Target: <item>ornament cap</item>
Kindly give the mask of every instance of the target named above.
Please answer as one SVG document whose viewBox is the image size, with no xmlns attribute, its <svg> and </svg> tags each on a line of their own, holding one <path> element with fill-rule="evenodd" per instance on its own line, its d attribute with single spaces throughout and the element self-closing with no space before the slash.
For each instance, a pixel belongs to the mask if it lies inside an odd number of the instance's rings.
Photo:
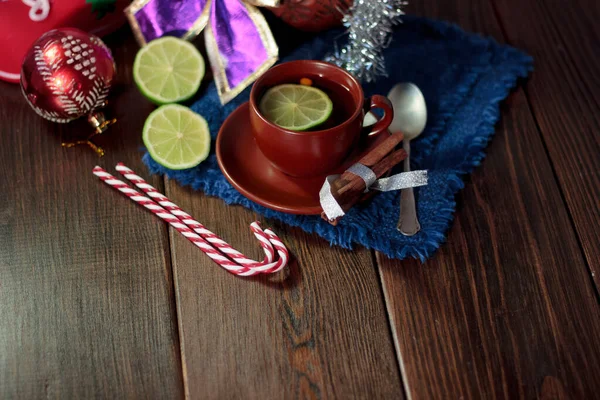
<svg viewBox="0 0 600 400">
<path fill-rule="evenodd" d="M 87 118 L 88 123 L 94 128 L 94 132 L 85 140 L 80 140 L 73 142 L 63 142 L 62 145 L 63 147 L 68 148 L 73 147 L 79 145 L 86 145 L 90 147 L 101 158 L 105 153 L 104 149 L 101 148 L 91 141 L 93 137 L 102 133 L 107 130 L 109 126 L 113 125 L 117 120 L 116 118 L 106 119 L 104 112 L 96 111 L 89 114 Z"/>
<path fill-rule="evenodd" d="M 89 124 L 94 128 L 96 134 L 100 134 L 107 130 L 110 125 L 116 123 L 117 119 L 115 118 L 110 119 L 106 119 L 106 118 L 103 112 L 97 111 L 89 114 L 87 119 Z"/>
</svg>

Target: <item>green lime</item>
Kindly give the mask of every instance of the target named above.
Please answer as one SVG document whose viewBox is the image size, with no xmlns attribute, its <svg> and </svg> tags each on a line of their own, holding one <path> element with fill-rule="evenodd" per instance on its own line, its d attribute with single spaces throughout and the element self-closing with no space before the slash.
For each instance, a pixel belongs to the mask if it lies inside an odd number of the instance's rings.
<svg viewBox="0 0 600 400">
<path fill-rule="evenodd" d="M 304 131 L 317 126 L 323 123 L 330 117 L 333 107 L 332 102 L 328 96 L 321 90 L 311 86 L 292 84 L 283 84 L 271 88 L 264 94 L 260 102 L 259 107 L 262 114 L 271 122 L 286 129 L 297 131 Z"/>
<path fill-rule="evenodd" d="M 179 170 L 194 167 L 206 159 L 209 153 L 211 140 L 208 125 L 205 119 L 188 108 L 177 104 L 163 105 L 152 112 L 146 120 L 143 129 L 143 140 L 152 158 L 161 165 L 170 169 Z"/>
<path fill-rule="evenodd" d="M 133 67 L 133 77 L 141 93 L 152 102 L 159 105 L 183 101 L 189 99 L 197 92 L 205 72 L 205 65 L 204 60 L 198 50 L 189 42 L 178 38 L 166 36 L 152 41 L 138 51 Z"/>
</svg>

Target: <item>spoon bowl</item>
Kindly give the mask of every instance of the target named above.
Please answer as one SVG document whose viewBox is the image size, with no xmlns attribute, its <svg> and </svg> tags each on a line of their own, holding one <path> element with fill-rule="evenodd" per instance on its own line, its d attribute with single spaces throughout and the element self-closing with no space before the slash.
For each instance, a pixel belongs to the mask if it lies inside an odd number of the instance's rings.
<svg viewBox="0 0 600 400">
<path fill-rule="evenodd" d="M 427 119 L 427 110 L 424 96 L 419 88 L 414 83 L 402 83 L 394 86 L 388 94 L 388 98 L 392 103 L 394 110 L 394 118 L 389 128 L 391 132 L 401 131 L 404 135 L 404 140 L 412 140 L 419 136 L 423 131 L 426 125 Z"/>
</svg>

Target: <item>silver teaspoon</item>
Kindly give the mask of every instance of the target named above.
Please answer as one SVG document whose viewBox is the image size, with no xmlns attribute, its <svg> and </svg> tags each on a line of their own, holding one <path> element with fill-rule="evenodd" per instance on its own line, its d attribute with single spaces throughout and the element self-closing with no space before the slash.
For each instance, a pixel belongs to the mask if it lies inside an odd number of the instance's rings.
<svg viewBox="0 0 600 400">
<path fill-rule="evenodd" d="M 388 97 L 392 104 L 394 109 L 394 117 L 389 129 L 393 133 L 399 131 L 404 134 L 403 147 L 407 154 L 407 158 L 404 161 L 404 172 L 410 172 L 410 141 L 419 136 L 423 131 L 425 127 L 427 119 L 427 110 L 425 100 L 423 95 L 419 88 L 413 83 L 402 83 L 394 86 L 389 93 Z M 417 216 L 413 188 L 409 188 L 401 190 L 400 214 L 397 229 L 403 234 L 407 236 L 411 236 L 417 233 L 421 228 Z"/>
</svg>

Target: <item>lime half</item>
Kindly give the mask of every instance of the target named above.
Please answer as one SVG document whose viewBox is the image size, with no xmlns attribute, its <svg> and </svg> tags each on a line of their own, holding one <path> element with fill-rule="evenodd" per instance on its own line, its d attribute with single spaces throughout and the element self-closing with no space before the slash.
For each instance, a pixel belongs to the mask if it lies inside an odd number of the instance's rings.
<svg viewBox="0 0 600 400">
<path fill-rule="evenodd" d="M 143 140 L 152 158 L 161 165 L 170 169 L 177 170 L 186 169 L 196 166 L 207 158 L 210 150 L 210 137 L 208 125 L 205 119 L 188 108 L 177 104 L 160 106 L 148 116 L 143 128 Z"/>
<path fill-rule="evenodd" d="M 183 101 L 189 99 L 197 92 L 205 72 L 205 65 L 204 60 L 198 50 L 190 43 L 184 40 L 173 37 L 164 37 L 152 41 L 138 51 L 133 68 L 133 77 L 141 93 L 152 102 L 159 105 Z"/>
<path fill-rule="evenodd" d="M 322 90 L 309 86 L 293 84 L 283 84 L 271 88 L 265 93 L 260 101 L 259 108 L 262 114 L 271 122 L 286 129 L 298 131 L 304 131 L 317 126 L 323 123 L 328 119 L 332 112 L 333 105 L 329 97 Z"/>
</svg>

